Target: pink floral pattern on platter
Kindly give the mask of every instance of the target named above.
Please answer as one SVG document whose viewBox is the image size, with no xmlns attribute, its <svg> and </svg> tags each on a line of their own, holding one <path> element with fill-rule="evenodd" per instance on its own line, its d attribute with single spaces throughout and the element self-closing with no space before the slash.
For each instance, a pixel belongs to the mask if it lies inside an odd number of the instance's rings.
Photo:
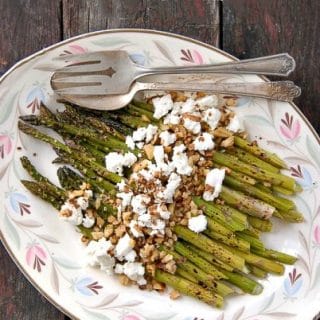
<svg viewBox="0 0 320 320">
<path fill-rule="evenodd" d="M 88 50 L 84 47 L 81 46 L 77 44 L 70 44 L 72 45 L 68 45 L 67 49 L 65 49 L 61 55 L 74 54 L 82 54 L 88 52 Z"/>
<path fill-rule="evenodd" d="M 88 276 L 83 276 L 85 277 L 81 277 L 74 280 L 72 285 L 74 290 L 81 294 L 81 295 L 90 296 L 98 295 L 100 290 L 104 287 L 97 282 L 99 281 L 97 281 L 92 278 Z"/>
<path fill-rule="evenodd" d="M 284 116 L 281 120 L 280 130 L 283 136 L 289 140 L 292 141 L 296 140 L 299 136 L 301 131 L 301 127 L 300 123 L 298 119 L 294 119 L 294 117 L 287 112 L 286 112 Z"/>
<path fill-rule="evenodd" d="M 126 320 L 141 320 L 143 319 L 135 315 L 132 315 L 128 314 L 130 315 L 126 315 L 121 319 Z"/>
<path fill-rule="evenodd" d="M 29 200 L 27 196 L 21 193 L 17 192 L 11 192 L 9 195 L 9 200 L 11 207 L 15 213 L 19 214 L 21 216 L 28 215 L 26 214 L 31 214 L 31 206 L 29 202 Z"/>
<path fill-rule="evenodd" d="M 302 274 L 303 273 L 298 273 L 296 268 L 294 268 L 289 274 L 289 276 L 285 279 L 284 283 L 285 295 L 287 298 L 294 298 L 297 296 L 296 295 L 301 288 L 303 283 Z"/>
<path fill-rule="evenodd" d="M 26 108 L 31 111 L 32 114 L 35 114 L 40 108 L 41 103 L 44 102 L 45 102 L 45 96 L 43 88 L 39 86 L 35 86 L 29 93 L 27 96 L 26 100 L 26 104 L 27 104 Z"/>
<path fill-rule="evenodd" d="M 11 138 L 7 135 L 1 134 L 0 137 L 0 159 L 4 159 L 5 157 L 5 156 L 9 155 L 12 149 L 12 142 Z"/>
<path fill-rule="evenodd" d="M 316 225 L 316 227 L 314 229 L 313 233 L 314 239 L 314 243 L 315 247 L 320 248 L 320 225 Z"/>
<path fill-rule="evenodd" d="M 42 269 L 46 264 L 47 255 L 44 249 L 36 242 L 32 242 L 27 246 L 26 257 L 26 261 L 28 265 L 29 266 L 40 273 Z"/>
<path fill-rule="evenodd" d="M 180 60 L 184 61 L 188 63 L 197 64 L 195 65 L 200 65 L 204 63 L 204 60 L 201 54 L 197 50 L 193 49 L 192 50 L 188 49 L 181 49 L 181 55 Z"/>
<path fill-rule="evenodd" d="M 304 167 L 301 167 L 299 164 L 295 167 L 290 167 L 291 175 L 296 178 L 297 178 L 298 183 L 305 189 L 309 189 L 313 187 L 313 182 L 312 177 L 308 170 Z"/>
</svg>

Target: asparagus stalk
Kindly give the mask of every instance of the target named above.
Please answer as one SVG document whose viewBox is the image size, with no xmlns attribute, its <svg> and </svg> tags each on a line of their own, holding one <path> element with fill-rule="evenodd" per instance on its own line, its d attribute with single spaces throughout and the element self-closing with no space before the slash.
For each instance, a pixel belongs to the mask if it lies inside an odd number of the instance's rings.
<svg viewBox="0 0 320 320">
<path fill-rule="evenodd" d="M 280 172 L 279 168 L 274 166 L 249 153 L 242 149 L 235 147 L 231 149 L 226 150 L 228 151 L 227 152 L 234 155 L 242 161 L 249 164 L 265 170 L 268 171 L 276 173 Z"/>
<path fill-rule="evenodd" d="M 252 154 L 266 162 L 270 163 L 272 165 L 281 169 L 286 169 L 287 167 L 284 161 L 281 159 L 275 154 L 264 150 L 256 145 L 245 140 L 237 136 L 235 136 L 234 142 L 236 146 L 247 151 Z"/>
<path fill-rule="evenodd" d="M 226 279 L 227 277 L 222 273 L 214 266 L 191 250 L 181 242 L 176 242 L 174 246 L 174 250 L 178 253 L 183 256 L 187 259 L 205 272 L 212 276 L 213 278 L 217 280 Z"/>
<path fill-rule="evenodd" d="M 60 183 L 63 188 L 67 190 L 74 190 L 79 189 L 83 181 L 81 177 L 75 172 L 71 169 L 65 166 L 64 167 L 60 167 L 57 171 L 57 175 Z"/>
<path fill-rule="evenodd" d="M 186 279 L 196 284 L 198 284 L 198 280 L 188 272 L 181 268 L 182 267 L 177 267 L 175 274 L 176 275 L 181 276 L 181 277 Z"/>
<path fill-rule="evenodd" d="M 168 254 L 172 255 L 178 266 L 180 267 L 197 279 L 199 285 L 202 285 L 216 292 L 223 297 L 234 293 L 234 290 L 229 287 L 223 283 L 215 279 L 212 275 L 208 274 L 198 267 L 176 252 L 170 250 L 164 249 Z"/>
<path fill-rule="evenodd" d="M 148 103 L 136 100 L 133 100 L 132 103 L 138 107 L 142 109 L 146 110 L 153 113 L 154 109 L 153 105 Z"/>
<path fill-rule="evenodd" d="M 252 253 L 266 258 L 269 259 L 275 260 L 282 263 L 286 264 L 290 264 L 290 265 L 294 264 L 297 260 L 297 258 L 293 256 L 274 250 L 269 249 L 261 250 L 257 248 L 253 248 L 252 251 Z"/>
<path fill-rule="evenodd" d="M 295 208 L 295 205 L 291 200 L 277 196 L 274 195 L 270 193 L 267 193 L 247 183 L 239 181 L 229 176 L 226 176 L 223 183 L 232 188 L 243 192 L 246 194 L 261 200 L 280 210 L 290 210 Z"/>
<path fill-rule="evenodd" d="M 248 269 L 249 269 L 251 274 L 256 277 L 260 279 L 263 279 L 267 277 L 267 272 L 253 265 L 249 264 L 247 264 Z"/>
<path fill-rule="evenodd" d="M 238 255 L 233 254 L 230 250 L 205 236 L 201 234 L 198 234 L 182 226 L 174 226 L 174 230 L 178 237 L 194 245 L 195 246 L 213 254 L 220 260 L 228 264 L 234 268 L 240 270 L 244 270 L 244 259 Z"/>
<path fill-rule="evenodd" d="M 249 243 L 250 244 L 251 252 L 253 248 L 256 248 L 262 251 L 266 248 L 265 247 L 262 241 L 258 239 L 257 238 L 247 234 L 242 231 L 243 232 L 237 232 L 237 237 Z M 228 245 L 229 244 L 225 242 L 225 244 L 226 244 Z M 243 249 L 242 251 L 244 251 Z"/>
<path fill-rule="evenodd" d="M 240 231 L 245 229 L 248 225 L 247 221 L 244 222 L 236 221 L 236 219 L 239 220 L 236 210 L 233 210 L 226 206 L 222 206 L 212 203 L 207 202 L 199 197 L 193 197 L 194 203 L 201 209 L 202 209 L 205 214 L 218 222 L 225 227 L 233 231 Z"/>
<path fill-rule="evenodd" d="M 158 269 L 155 274 L 155 279 L 160 282 L 164 283 L 172 287 L 176 290 L 184 294 L 201 300 L 210 305 L 217 306 L 215 307 L 221 308 L 223 305 L 223 298 L 219 295 L 203 288 L 201 286 L 194 283 L 190 281 L 163 271 Z"/>
<path fill-rule="evenodd" d="M 274 185 L 271 187 L 272 191 L 273 191 L 277 193 L 285 195 L 289 195 L 289 196 L 294 194 L 296 192 L 299 192 L 300 188 L 299 189 L 299 185 L 296 185 L 296 187 L 295 192 L 282 187 L 280 186 Z"/>
<path fill-rule="evenodd" d="M 251 226 L 263 232 L 270 232 L 272 229 L 272 223 L 270 220 L 266 220 L 259 218 L 251 216 L 248 216 L 248 220 Z"/>
<path fill-rule="evenodd" d="M 276 210 L 273 215 L 278 218 L 285 221 L 286 222 L 295 223 L 299 223 L 304 221 L 304 219 L 303 215 L 299 212 L 295 210 L 285 211 Z"/>
<path fill-rule="evenodd" d="M 233 237 L 228 237 L 221 234 L 217 232 L 210 230 L 206 230 L 205 229 L 204 234 L 210 238 L 219 242 L 227 244 L 227 245 L 238 249 L 242 251 L 249 252 L 250 250 L 250 242 L 249 242 L 243 237 L 241 238 L 240 236 L 238 237 L 234 235 Z"/>
<path fill-rule="evenodd" d="M 223 185 L 220 195 L 221 198 L 228 204 L 235 207 L 240 210 L 245 212 L 250 215 L 265 219 L 267 219 L 271 217 L 275 210 L 274 207 L 262 201 L 246 195 L 238 191 L 233 190 Z"/>
<path fill-rule="evenodd" d="M 290 177 L 281 174 L 269 172 L 264 170 L 248 164 L 241 161 L 237 158 L 233 156 L 220 152 L 215 152 L 213 155 L 213 161 L 218 164 L 226 166 L 237 171 L 241 172 L 254 178 L 261 181 L 265 181 L 275 185 L 279 185 L 295 192 L 296 188 L 296 184 L 294 179 Z"/>
<path fill-rule="evenodd" d="M 234 237 L 235 235 L 235 233 L 230 230 L 219 223 L 213 219 L 209 217 L 207 217 L 207 225 L 208 229 L 218 233 L 227 237 Z"/>
</svg>

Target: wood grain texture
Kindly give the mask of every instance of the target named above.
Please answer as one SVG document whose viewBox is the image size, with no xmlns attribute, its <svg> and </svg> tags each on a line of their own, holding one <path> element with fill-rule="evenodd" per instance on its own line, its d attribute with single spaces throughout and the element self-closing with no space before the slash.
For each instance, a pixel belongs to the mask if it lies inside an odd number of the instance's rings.
<svg viewBox="0 0 320 320">
<path fill-rule="evenodd" d="M 104 29 L 119 28 L 143 28 L 167 31 L 189 36 L 214 45 L 218 45 L 219 41 L 219 0 L 178 0 L 174 1 L 168 0 L 124 0 L 120 1 L 116 0 L 63 0 L 63 35 L 65 39 L 82 33 Z"/>
<path fill-rule="evenodd" d="M 0 13 L 1 17 L 0 22 L 0 75 L 10 66 L 21 59 L 45 47 L 61 40 L 61 5 L 60 1 L 34 0 L 0 0 Z"/>
<path fill-rule="evenodd" d="M 311 122 L 319 134 L 320 132 L 320 111 L 318 99 L 318 94 L 320 90 L 320 48 L 319 44 L 320 16 L 320 1 L 316 0 L 307 0 L 303 1 L 299 0 L 243 0 L 241 1 L 223 0 L 223 38 L 222 42 L 224 50 L 240 58 L 247 58 L 283 52 L 288 52 L 296 59 L 297 65 L 296 71 L 289 78 L 302 88 L 302 93 L 301 97 L 295 100 L 299 107 Z"/>
<path fill-rule="evenodd" d="M 61 320 L 65 319 L 64 315 L 48 302 L 46 300 L 26 279 L 23 275 L 17 268 L 13 261 L 9 257 L 1 243 L 0 244 L 0 319 L 15 320 L 27 320 L 50 319 Z"/>
</svg>

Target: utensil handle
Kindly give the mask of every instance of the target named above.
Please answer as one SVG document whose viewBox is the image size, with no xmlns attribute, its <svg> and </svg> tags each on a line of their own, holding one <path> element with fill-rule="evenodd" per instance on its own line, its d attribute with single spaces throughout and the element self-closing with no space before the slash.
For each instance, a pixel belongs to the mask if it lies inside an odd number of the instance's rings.
<svg viewBox="0 0 320 320">
<path fill-rule="evenodd" d="M 149 68 L 139 67 L 139 76 L 154 74 L 168 74 L 177 73 L 181 74 L 192 73 L 220 73 L 243 74 L 261 74 L 265 75 L 288 76 L 295 68 L 295 60 L 287 53 L 280 54 L 238 61 L 208 65 L 187 66 L 165 67 Z"/>
<path fill-rule="evenodd" d="M 136 82 L 138 90 L 170 90 L 193 91 L 198 91 L 228 94 L 238 96 L 249 96 L 289 102 L 301 94 L 301 89 L 291 81 L 279 81 L 277 82 L 246 83 L 181 83 L 176 82 L 148 83 Z"/>
</svg>

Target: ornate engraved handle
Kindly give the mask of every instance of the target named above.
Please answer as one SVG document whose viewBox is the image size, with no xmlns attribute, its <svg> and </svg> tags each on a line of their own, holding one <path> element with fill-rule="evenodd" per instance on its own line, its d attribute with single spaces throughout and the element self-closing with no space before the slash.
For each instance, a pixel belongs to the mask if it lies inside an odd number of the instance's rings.
<svg viewBox="0 0 320 320">
<path fill-rule="evenodd" d="M 193 91 L 202 91 L 206 92 L 228 94 L 238 96 L 249 96 L 290 102 L 301 94 L 300 88 L 290 81 L 278 81 L 278 82 L 244 83 L 200 83 L 186 82 L 188 83 L 176 82 L 148 83 L 136 82 L 137 90 L 170 90 Z"/>
<path fill-rule="evenodd" d="M 209 65 L 202 65 L 187 67 L 169 67 L 147 68 L 139 67 L 139 76 L 154 74 L 170 74 L 177 73 L 181 74 L 194 73 L 220 73 L 243 74 L 261 74 L 265 75 L 288 76 L 295 68 L 295 61 L 289 54 L 285 53 L 257 58 L 238 61 L 217 64 Z"/>
</svg>

